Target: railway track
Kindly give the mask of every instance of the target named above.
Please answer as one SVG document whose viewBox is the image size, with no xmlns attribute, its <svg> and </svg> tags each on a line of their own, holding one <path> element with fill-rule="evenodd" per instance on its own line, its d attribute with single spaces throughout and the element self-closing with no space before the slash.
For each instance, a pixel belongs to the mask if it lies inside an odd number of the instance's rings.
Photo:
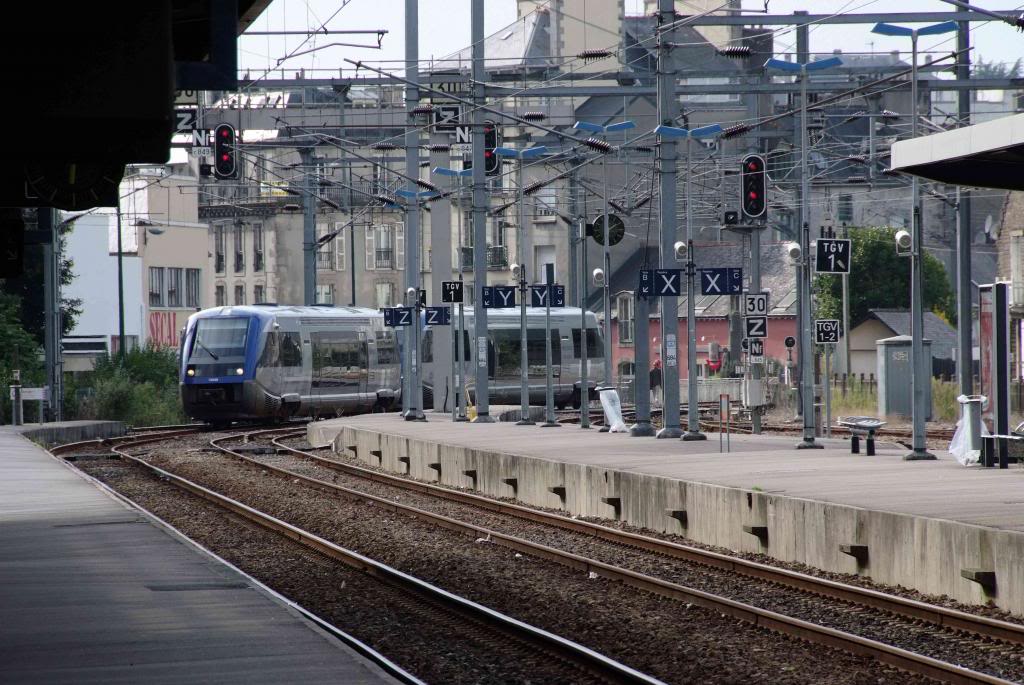
<svg viewBox="0 0 1024 685">
<path fill-rule="evenodd" d="M 675 559 L 726 574 L 738 575 L 770 587 L 783 587 L 802 596 L 792 602 L 802 605 L 800 613 L 815 610 L 811 605 L 828 600 L 842 619 L 873 617 L 869 623 L 889 625 L 889 632 L 910 634 L 919 642 L 925 632 L 943 649 L 957 647 L 959 657 L 971 664 L 971 653 L 984 655 L 972 660 L 978 664 L 998 662 L 1005 656 L 1018 667 L 1024 654 L 1024 626 L 983 617 L 815 577 L 528 508 L 385 474 L 334 460 L 285 444 L 284 438 L 298 435 L 279 431 L 259 431 L 241 436 L 229 436 L 211 440 L 211 446 L 243 461 L 280 476 L 332 494 L 369 501 L 391 510 L 503 545 L 520 552 L 612 579 L 648 592 L 705 607 L 772 630 L 856 654 L 868 656 L 912 673 L 952 683 L 1011 683 L 996 673 L 978 671 L 932 656 L 836 628 L 772 610 L 595 559 L 479 525 L 479 515 L 469 514 L 470 522 L 403 503 L 390 498 L 305 475 L 297 470 L 273 465 L 265 455 L 242 453 L 248 448 L 224 444 L 240 440 L 265 439 L 279 449 L 327 469 L 439 500 L 524 520 L 591 538 L 614 546 Z"/>
<path fill-rule="evenodd" d="M 660 681 L 572 641 L 495 611 L 341 546 L 315 534 L 150 463 L 128 452 L 184 435 L 184 431 L 166 431 L 156 435 L 121 441 L 109 448 L 123 460 L 150 473 L 160 479 L 237 517 L 334 561 L 357 570 L 378 582 L 387 598 L 380 602 L 393 610 L 397 608 L 437 628 L 445 636 L 470 633 L 476 640 L 485 644 L 490 655 L 496 660 L 509 659 L 516 663 L 529 664 L 548 677 L 557 672 L 557 678 L 570 682 L 619 683 L 654 685 Z M 295 430 L 291 427 L 256 430 L 259 434 L 288 432 Z M 66 452 L 82 443 L 57 448 L 57 453 Z M 211 439 L 211 444 L 238 436 Z"/>
</svg>

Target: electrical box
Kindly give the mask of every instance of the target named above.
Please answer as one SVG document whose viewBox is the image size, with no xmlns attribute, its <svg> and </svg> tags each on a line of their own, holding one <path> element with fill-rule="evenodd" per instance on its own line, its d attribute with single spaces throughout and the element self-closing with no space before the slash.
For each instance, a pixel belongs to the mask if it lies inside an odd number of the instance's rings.
<svg viewBox="0 0 1024 685">
<path fill-rule="evenodd" d="M 877 386 L 878 416 L 900 416 L 911 418 L 913 409 L 913 397 L 911 391 L 912 363 L 912 336 L 902 335 L 876 341 L 878 388 Z M 923 342 L 924 364 L 927 374 L 925 385 L 925 401 L 926 413 L 925 420 L 931 420 L 932 412 L 931 374 L 932 366 L 931 340 L 925 339 Z"/>
</svg>

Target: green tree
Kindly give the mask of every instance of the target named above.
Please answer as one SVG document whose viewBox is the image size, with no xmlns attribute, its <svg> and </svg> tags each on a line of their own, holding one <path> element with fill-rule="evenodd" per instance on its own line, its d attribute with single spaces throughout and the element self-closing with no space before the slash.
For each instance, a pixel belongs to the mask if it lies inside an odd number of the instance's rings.
<svg viewBox="0 0 1024 685">
<path fill-rule="evenodd" d="M 40 347 L 36 341 L 26 330 L 20 318 L 21 304 L 17 297 L 0 292 L 0 391 L 0 416 L 10 417 L 10 403 L 7 388 L 13 380 L 13 369 L 20 369 L 22 384 L 30 386 L 38 386 L 42 384 L 45 373 L 40 358 Z"/>
<path fill-rule="evenodd" d="M 881 308 L 910 309 L 910 258 L 897 255 L 893 228 L 876 227 L 851 230 L 852 258 L 849 287 L 850 326 L 854 327 L 868 318 L 870 309 Z M 943 265 L 937 258 L 925 251 L 922 267 L 924 307 L 955 324 L 955 298 Z M 818 299 L 818 318 L 842 318 L 842 278 L 834 275 L 817 277 Z"/>
<path fill-rule="evenodd" d="M 17 297 L 19 304 L 19 317 L 25 327 L 41 346 L 44 342 L 45 320 L 43 250 L 42 245 L 26 245 L 24 251 L 24 269 L 20 276 L 0 280 L 0 291 Z M 62 287 L 69 285 L 74 277 L 74 262 L 66 255 L 66 238 L 73 229 L 73 221 L 60 223 L 58 229 L 62 257 L 60 261 L 60 279 Z M 81 313 L 82 301 L 77 298 L 62 298 L 60 303 L 62 314 L 62 334 L 67 335 L 74 326 L 76 319 Z M 10 209 L 5 211 L 3 230 L 21 230 L 17 224 L 22 222 L 22 209 Z M 32 209 L 30 221 L 26 222 L 25 228 L 35 228 L 35 217 Z"/>
</svg>

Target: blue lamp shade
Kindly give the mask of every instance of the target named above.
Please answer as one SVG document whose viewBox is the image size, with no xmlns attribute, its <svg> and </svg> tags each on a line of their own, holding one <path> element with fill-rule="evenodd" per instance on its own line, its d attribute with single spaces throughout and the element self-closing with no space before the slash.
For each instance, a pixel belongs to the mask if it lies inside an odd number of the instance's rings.
<svg viewBox="0 0 1024 685">
<path fill-rule="evenodd" d="M 683 128 L 673 127 L 665 125 L 658 125 L 654 131 L 655 135 L 671 138 L 685 138 L 689 136 L 689 131 Z"/>
<path fill-rule="evenodd" d="M 769 58 L 763 65 L 765 69 L 773 69 L 784 72 L 797 73 L 801 72 L 801 65 L 798 63 L 790 62 L 773 58 Z"/>
<path fill-rule="evenodd" d="M 718 123 L 690 130 L 690 136 L 694 138 L 704 138 L 716 135 L 722 132 L 722 128 Z"/>
<path fill-rule="evenodd" d="M 625 120 L 604 127 L 605 131 L 610 132 L 620 131 L 625 130 L 632 129 L 636 126 L 634 122 L 630 120 Z"/>
<path fill-rule="evenodd" d="M 494 147 L 494 153 L 500 156 L 517 157 L 519 153 L 519 151 L 513 148 L 503 147 Z"/>
<path fill-rule="evenodd" d="M 573 128 L 577 130 L 582 130 L 595 133 L 600 133 L 604 131 L 604 127 L 594 124 L 587 122 L 582 121 L 578 121 L 574 124 Z"/>
<path fill-rule="evenodd" d="M 871 29 L 872 33 L 889 36 L 909 36 L 913 35 L 913 29 L 882 22 L 883 23 L 878 23 Z"/>
<path fill-rule="evenodd" d="M 426 190 L 417 192 L 405 190 L 397 190 L 396 195 L 407 198 L 415 198 L 433 195 L 435 191 Z"/>
<path fill-rule="evenodd" d="M 957 31 L 958 27 L 956 21 L 948 21 L 931 25 L 930 25 L 918 30 L 918 35 L 935 35 Z"/>
<path fill-rule="evenodd" d="M 547 149 L 546 146 L 536 146 L 523 150 L 521 154 L 523 158 L 531 158 L 535 157 L 540 156 L 547 153 Z"/>
<path fill-rule="evenodd" d="M 458 171 L 445 167 L 433 167 L 432 172 L 439 175 L 453 177 L 462 177 L 471 175 L 473 169 L 469 169 Z"/>
<path fill-rule="evenodd" d="M 841 59 L 837 57 L 832 57 L 820 60 L 819 60 L 805 64 L 804 66 L 807 71 L 818 71 L 841 66 L 843 63 Z"/>
</svg>

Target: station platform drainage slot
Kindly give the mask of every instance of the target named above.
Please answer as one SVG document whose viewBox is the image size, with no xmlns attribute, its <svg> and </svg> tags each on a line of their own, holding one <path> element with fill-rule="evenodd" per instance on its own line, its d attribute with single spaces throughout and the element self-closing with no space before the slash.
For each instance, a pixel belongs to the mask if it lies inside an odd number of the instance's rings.
<svg viewBox="0 0 1024 685">
<path fill-rule="evenodd" d="M 665 514 L 666 516 L 677 520 L 685 528 L 688 524 L 687 511 L 678 509 L 666 509 Z"/>
<path fill-rule="evenodd" d="M 762 542 L 766 540 L 768 536 L 768 528 L 764 525 L 743 525 L 743 531 L 760 539 Z"/>
</svg>

